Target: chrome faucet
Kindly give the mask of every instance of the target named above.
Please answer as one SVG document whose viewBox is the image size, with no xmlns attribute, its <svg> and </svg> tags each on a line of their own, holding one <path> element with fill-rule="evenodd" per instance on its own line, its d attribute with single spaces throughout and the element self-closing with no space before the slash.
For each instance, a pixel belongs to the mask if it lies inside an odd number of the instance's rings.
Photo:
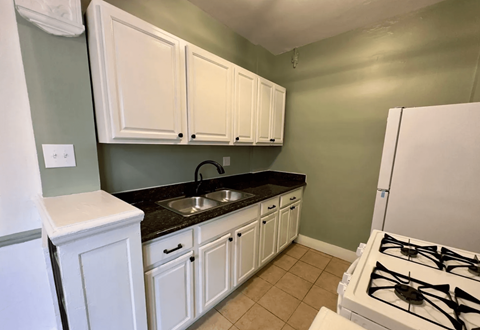
<svg viewBox="0 0 480 330">
<path fill-rule="evenodd" d="M 202 162 L 196 167 L 195 172 L 195 195 L 199 195 L 199 190 L 201 185 L 203 181 L 203 177 L 201 173 L 200 174 L 200 182 L 198 182 L 198 174 L 200 167 L 206 164 L 210 164 L 215 166 L 216 167 L 219 174 L 224 174 L 225 172 L 224 168 L 218 162 L 211 160 L 207 160 Z"/>
</svg>

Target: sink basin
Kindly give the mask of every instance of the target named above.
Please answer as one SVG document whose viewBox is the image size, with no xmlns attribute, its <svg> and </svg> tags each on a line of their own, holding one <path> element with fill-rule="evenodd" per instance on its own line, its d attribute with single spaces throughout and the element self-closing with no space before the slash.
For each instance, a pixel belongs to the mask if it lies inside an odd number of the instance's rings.
<svg viewBox="0 0 480 330">
<path fill-rule="evenodd" d="M 225 203 L 242 200 L 248 198 L 252 197 L 255 195 L 248 193 L 242 192 L 229 189 L 224 189 L 226 190 L 221 190 L 206 194 L 205 197 L 209 198 L 210 199 L 224 203 Z"/>
<path fill-rule="evenodd" d="M 185 197 L 183 198 L 179 198 L 157 202 L 157 204 L 184 216 L 187 216 L 219 206 L 220 204 L 219 202 L 214 200 L 203 197 Z"/>
</svg>

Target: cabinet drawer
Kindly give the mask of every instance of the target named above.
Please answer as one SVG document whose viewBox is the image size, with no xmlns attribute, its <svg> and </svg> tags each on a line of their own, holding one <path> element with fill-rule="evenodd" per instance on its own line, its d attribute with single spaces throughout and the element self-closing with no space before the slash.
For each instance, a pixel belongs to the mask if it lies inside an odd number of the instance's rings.
<svg viewBox="0 0 480 330">
<path fill-rule="evenodd" d="M 234 213 L 230 215 L 224 216 L 215 220 L 204 225 L 199 226 L 198 235 L 198 243 L 201 244 L 209 240 L 210 239 L 227 232 L 235 228 L 258 218 L 259 209 L 258 208 L 258 204 L 257 204 L 248 208 Z"/>
<path fill-rule="evenodd" d="M 147 268 L 152 265 L 168 258 L 182 254 L 193 246 L 193 233 L 192 229 L 188 229 L 179 233 L 175 233 L 169 236 L 160 238 L 151 242 L 144 244 L 143 249 L 144 268 Z"/>
<path fill-rule="evenodd" d="M 265 216 L 266 215 L 274 212 L 278 210 L 279 208 L 279 197 L 277 196 L 261 203 L 261 216 Z"/>
<path fill-rule="evenodd" d="M 301 199 L 303 194 L 303 188 L 302 188 L 295 190 L 280 197 L 280 207 L 282 208 Z"/>
</svg>

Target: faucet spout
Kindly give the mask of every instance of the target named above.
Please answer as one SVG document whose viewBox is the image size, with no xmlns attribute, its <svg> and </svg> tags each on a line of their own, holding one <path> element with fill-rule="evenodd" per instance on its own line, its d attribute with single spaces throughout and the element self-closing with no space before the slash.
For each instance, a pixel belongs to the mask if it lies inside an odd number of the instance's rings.
<svg viewBox="0 0 480 330">
<path fill-rule="evenodd" d="M 200 178 L 200 182 L 198 182 L 198 175 L 199 170 L 203 165 L 208 164 L 214 165 L 216 168 L 218 173 L 220 174 L 224 174 L 226 172 L 225 171 L 222 165 L 221 166 L 218 162 L 211 160 L 207 160 L 202 162 L 196 167 L 195 172 L 195 184 L 196 188 L 195 192 L 197 196 L 199 193 L 199 189 L 203 179 L 203 177 L 200 173 L 201 180 Z"/>
</svg>

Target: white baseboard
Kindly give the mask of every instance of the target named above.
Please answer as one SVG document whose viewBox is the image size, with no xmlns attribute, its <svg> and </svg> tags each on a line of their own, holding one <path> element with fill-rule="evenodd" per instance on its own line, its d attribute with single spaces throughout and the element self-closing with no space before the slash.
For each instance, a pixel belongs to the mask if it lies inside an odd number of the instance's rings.
<svg viewBox="0 0 480 330">
<path fill-rule="evenodd" d="M 333 256 L 350 262 L 353 262 L 357 257 L 355 252 L 321 241 L 303 235 L 299 235 L 295 241 L 298 243 L 319 251 Z"/>
</svg>

